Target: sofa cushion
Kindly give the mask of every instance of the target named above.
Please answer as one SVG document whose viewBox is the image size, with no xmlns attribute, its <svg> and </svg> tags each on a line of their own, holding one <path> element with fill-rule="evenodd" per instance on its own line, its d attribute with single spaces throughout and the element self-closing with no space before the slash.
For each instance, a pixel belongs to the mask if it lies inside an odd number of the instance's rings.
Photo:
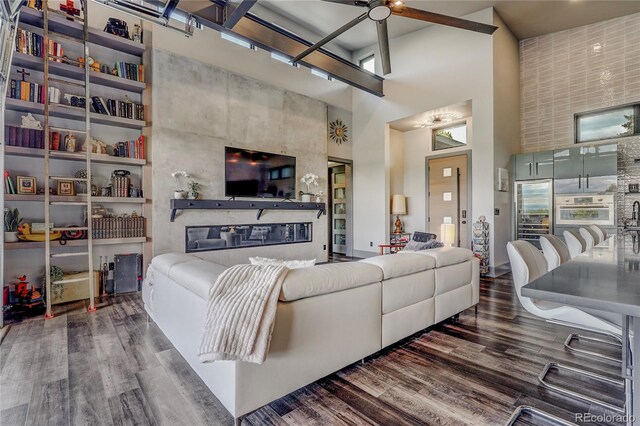
<svg viewBox="0 0 640 426">
<path fill-rule="evenodd" d="M 187 254 L 183 253 L 167 253 L 161 255 L 155 256 L 152 260 L 151 264 L 152 264 L 155 270 L 165 275 L 165 276 L 169 276 L 169 272 L 171 268 L 180 263 L 188 262 L 199 259 L 192 255 Z"/>
<path fill-rule="evenodd" d="M 305 268 L 290 270 L 283 283 L 280 295 L 280 301 L 292 301 L 309 297 L 350 289 L 382 281 L 383 273 L 381 269 L 373 265 L 360 262 L 349 262 L 345 263 L 326 264 Z"/>
<path fill-rule="evenodd" d="M 436 262 L 434 258 L 426 256 L 421 256 L 414 253 L 405 253 L 401 256 L 393 255 L 386 255 L 373 257 L 361 260 L 359 263 L 366 263 L 377 266 L 384 271 L 384 279 L 388 279 L 412 274 L 418 272 L 434 268 L 436 264 Z"/>
<path fill-rule="evenodd" d="M 473 258 L 473 253 L 469 250 L 465 248 L 455 247 L 443 247 L 439 248 L 415 252 L 407 251 L 401 251 L 397 254 L 406 255 L 419 255 L 431 257 L 435 260 L 435 267 L 439 268 L 446 266 L 465 262 Z"/>
<path fill-rule="evenodd" d="M 472 280 L 472 262 L 466 262 L 435 269 L 435 296 L 440 295 L 464 286 L 471 284 Z"/>
<path fill-rule="evenodd" d="M 389 279 L 385 279 L 382 283 L 382 313 L 386 314 L 427 299 L 433 298 L 435 289 L 435 270 L 431 269 L 413 274 Z"/>
<path fill-rule="evenodd" d="M 198 296 L 205 300 L 208 300 L 210 289 L 215 283 L 219 275 L 229 267 L 215 263 L 196 258 L 197 259 L 188 262 L 180 263 L 171 268 L 168 276 L 178 284 L 191 291 Z"/>
</svg>

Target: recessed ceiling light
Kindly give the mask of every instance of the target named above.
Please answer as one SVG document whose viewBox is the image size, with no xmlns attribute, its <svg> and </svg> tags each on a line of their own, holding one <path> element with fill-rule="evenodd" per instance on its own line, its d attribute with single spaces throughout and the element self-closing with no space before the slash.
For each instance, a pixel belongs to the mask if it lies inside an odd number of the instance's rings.
<svg viewBox="0 0 640 426">
<path fill-rule="evenodd" d="M 394 5 L 399 6 L 404 4 L 404 2 L 400 0 L 397 0 L 393 2 Z"/>
</svg>

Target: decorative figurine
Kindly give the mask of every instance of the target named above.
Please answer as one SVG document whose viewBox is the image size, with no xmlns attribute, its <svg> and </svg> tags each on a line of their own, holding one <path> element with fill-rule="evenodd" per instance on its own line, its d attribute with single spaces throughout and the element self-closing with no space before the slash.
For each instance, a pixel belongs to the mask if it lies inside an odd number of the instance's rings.
<svg viewBox="0 0 640 426">
<path fill-rule="evenodd" d="M 42 124 L 36 119 L 35 119 L 31 113 L 29 113 L 25 116 L 22 116 L 21 121 L 22 119 L 21 127 L 30 129 L 43 130 Z"/>
<path fill-rule="evenodd" d="M 76 150 L 76 140 L 75 136 L 71 133 L 70 133 L 64 137 L 64 145 L 65 151 L 70 152 L 75 152 Z"/>
<path fill-rule="evenodd" d="M 76 16 L 80 16 L 80 10 L 76 8 L 73 0 L 66 0 L 66 4 L 60 4 L 60 10 L 68 15 L 67 20 L 74 21 L 74 17 Z"/>
</svg>

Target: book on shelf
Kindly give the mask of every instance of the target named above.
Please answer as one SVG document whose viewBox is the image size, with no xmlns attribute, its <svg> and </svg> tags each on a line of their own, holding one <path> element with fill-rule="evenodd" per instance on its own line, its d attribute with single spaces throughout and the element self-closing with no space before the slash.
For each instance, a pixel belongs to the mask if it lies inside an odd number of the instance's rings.
<svg viewBox="0 0 640 426">
<path fill-rule="evenodd" d="M 42 11 L 43 4 L 42 0 L 28 0 L 26 6 L 33 9 L 40 11 Z"/>
<path fill-rule="evenodd" d="M 92 235 L 94 239 L 130 238 L 145 237 L 145 218 L 141 216 L 122 216 L 120 217 L 94 218 L 92 220 Z"/>
<path fill-rule="evenodd" d="M 43 104 L 45 97 L 45 89 L 43 85 L 31 82 L 12 79 L 10 85 L 9 97 L 15 99 Z"/>
<path fill-rule="evenodd" d="M 61 44 L 53 40 L 49 40 L 48 45 L 45 49 L 43 36 L 39 34 L 23 29 L 18 29 L 16 37 L 16 51 L 24 54 L 44 58 L 45 56 L 45 51 L 49 55 L 54 57 L 49 59 L 58 62 L 62 62 L 62 56 L 65 54 Z"/>
<path fill-rule="evenodd" d="M 17 194 L 16 187 L 14 184 L 9 172 L 5 170 L 4 172 L 4 176 L 5 194 Z"/>
<path fill-rule="evenodd" d="M 144 119 L 144 105 L 127 100 L 125 101 L 109 99 L 105 102 L 103 98 L 97 97 L 92 97 L 92 105 L 95 112 L 105 115 L 143 121 Z"/>
<path fill-rule="evenodd" d="M 16 146 L 18 147 L 44 149 L 44 135 L 43 130 L 25 128 L 23 127 L 9 125 L 5 125 L 5 139 L 4 141 L 7 146 Z"/>
<path fill-rule="evenodd" d="M 116 156 L 126 158 L 141 159 L 145 159 L 144 144 L 144 135 L 142 135 L 135 140 L 123 141 L 117 142 L 114 146 L 114 151 Z"/>
<path fill-rule="evenodd" d="M 123 197 L 125 198 L 130 196 L 129 192 L 131 180 L 128 176 L 112 176 L 112 184 L 111 195 L 114 197 Z"/>
<path fill-rule="evenodd" d="M 140 82 L 144 82 L 144 69 L 143 65 L 134 64 L 120 61 L 121 62 L 116 62 L 114 66 L 116 70 L 118 77 L 125 78 L 131 80 Z"/>
</svg>

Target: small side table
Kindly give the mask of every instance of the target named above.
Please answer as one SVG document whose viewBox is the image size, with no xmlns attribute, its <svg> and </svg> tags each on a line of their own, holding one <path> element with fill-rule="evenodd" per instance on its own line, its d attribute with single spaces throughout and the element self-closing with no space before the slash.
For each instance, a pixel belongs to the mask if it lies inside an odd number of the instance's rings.
<svg viewBox="0 0 640 426">
<path fill-rule="evenodd" d="M 384 251 L 388 248 L 390 254 L 396 253 L 404 248 L 406 244 L 379 244 L 380 255 L 385 255 Z"/>
</svg>

